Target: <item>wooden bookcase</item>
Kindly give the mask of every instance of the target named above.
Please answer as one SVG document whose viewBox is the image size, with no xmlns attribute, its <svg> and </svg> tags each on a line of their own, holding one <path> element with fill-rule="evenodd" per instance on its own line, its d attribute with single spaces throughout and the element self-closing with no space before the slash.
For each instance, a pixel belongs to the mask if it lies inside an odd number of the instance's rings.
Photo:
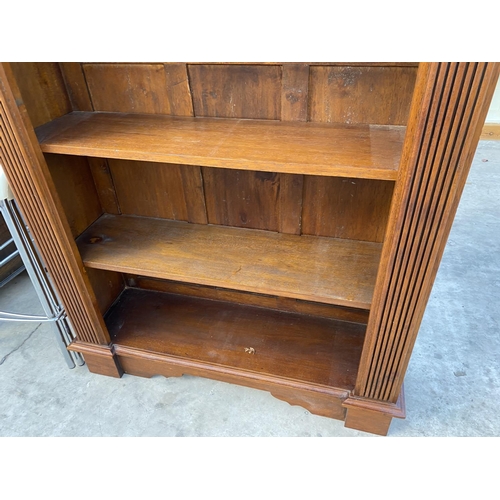
<svg viewBox="0 0 500 500">
<path fill-rule="evenodd" d="M 77 336 L 70 348 L 83 354 L 90 371 L 120 378 L 123 372 L 141 376 L 191 374 L 258 388 L 324 416 L 345 420 L 345 426 L 385 435 L 393 417 L 404 417 L 403 378 L 498 76 L 499 64 L 486 63 L 202 63 L 11 63 L 0 66 L 0 160 Z"/>
</svg>

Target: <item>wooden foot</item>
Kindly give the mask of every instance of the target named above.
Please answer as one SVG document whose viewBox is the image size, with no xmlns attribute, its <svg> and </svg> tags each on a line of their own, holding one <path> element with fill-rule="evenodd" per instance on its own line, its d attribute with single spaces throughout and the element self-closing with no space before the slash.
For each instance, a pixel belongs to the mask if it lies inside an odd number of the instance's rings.
<svg viewBox="0 0 500 500">
<path fill-rule="evenodd" d="M 345 422 L 345 427 L 385 436 L 388 432 L 392 419 L 391 415 L 386 415 L 382 413 L 374 411 L 355 408 L 351 408 L 347 410 Z"/>
<path fill-rule="evenodd" d="M 74 341 L 68 348 L 68 350 L 79 352 L 83 355 L 87 366 L 90 372 L 117 378 L 121 378 L 123 371 L 111 347 L 91 344 L 78 341 Z"/>
<path fill-rule="evenodd" d="M 392 418 L 405 418 L 405 414 L 404 389 L 402 388 L 397 403 L 392 403 L 368 399 L 354 396 L 350 397 L 344 401 L 343 406 L 346 410 L 345 427 L 385 436 L 388 433 Z"/>
</svg>

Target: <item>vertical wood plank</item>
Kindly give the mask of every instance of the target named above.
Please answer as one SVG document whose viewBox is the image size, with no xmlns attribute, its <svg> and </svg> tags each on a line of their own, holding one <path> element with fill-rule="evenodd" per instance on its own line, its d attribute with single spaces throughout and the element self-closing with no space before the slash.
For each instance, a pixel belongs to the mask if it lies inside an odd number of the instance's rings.
<svg viewBox="0 0 500 500">
<path fill-rule="evenodd" d="M 383 249 L 355 391 L 357 396 L 395 403 L 398 397 L 411 353 L 444 249 L 479 138 L 500 69 L 499 63 L 434 63 L 421 65 L 408 125 L 409 131 L 406 137 L 385 243 Z"/>
<path fill-rule="evenodd" d="M 63 155 L 47 154 L 45 157 L 50 172 L 63 207 L 74 238 L 79 235 L 103 213 L 86 157 L 76 157 Z"/>
<path fill-rule="evenodd" d="M 212 194 L 206 197 L 206 203 L 209 223 L 238 227 L 276 231 L 292 234 L 300 234 L 301 201 L 302 197 L 302 175 L 296 175 L 272 173 L 268 172 L 240 171 L 204 167 L 202 170 L 206 191 Z"/>
<path fill-rule="evenodd" d="M 281 65 L 240 65 L 190 64 L 188 68 L 195 116 L 258 119 L 279 119 L 281 112 L 281 96 L 282 90 Z M 280 199 L 286 207 L 286 190 L 280 194 L 280 175 L 272 173 L 233 171 L 222 169 L 214 169 L 202 168 L 206 200 L 208 223 L 278 231 L 281 225 L 286 227 L 287 221 L 280 222 Z"/>
<path fill-rule="evenodd" d="M 68 113 L 72 110 L 70 101 L 66 91 L 63 78 L 59 67 L 57 63 L 11 63 L 10 67 L 15 77 L 24 103 L 33 127 L 37 127 L 63 115 Z"/>
<path fill-rule="evenodd" d="M 282 83 L 281 110 L 281 121 L 307 121 L 308 109 L 309 66 L 305 64 L 283 64 Z"/>
<path fill-rule="evenodd" d="M 309 102 L 309 120 L 317 122 L 386 124 L 406 124 L 413 90 L 416 71 L 415 67 L 355 66 L 320 66 L 310 67 Z M 302 233 L 308 234 L 379 242 L 383 241 L 393 193 L 394 183 L 374 180 L 307 177 L 304 186 Z"/>
<path fill-rule="evenodd" d="M 104 164 L 91 162 L 96 185 L 107 213 L 123 213 L 183 220 L 199 223 L 206 223 L 207 216 L 204 204 L 203 183 L 199 167 L 159 164 L 154 164 L 113 161 L 108 163 L 108 169 Z M 193 116 L 193 108 L 186 65 L 182 62 L 168 64 L 84 64 L 83 66 L 94 108 L 101 111 L 169 114 L 179 116 Z M 112 188 L 116 189 L 116 195 L 112 194 Z"/>
<path fill-rule="evenodd" d="M 194 116 L 193 104 L 189 85 L 189 81 L 187 69 L 187 65 L 184 63 L 169 63 L 165 65 L 165 74 L 167 89 L 167 98 L 169 99 L 170 109 L 170 114 L 177 116 Z"/>
<path fill-rule="evenodd" d="M 279 120 L 281 112 L 281 65 L 239 65 L 189 64 L 188 69 L 193 99 L 195 116 Z"/>
<path fill-rule="evenodd" d="M 416 76 L 416 68 L 410 67 L 361 67 L 339 66 L 315 66 L 310 69 L 311 74 L 309 90 L 309 121 L 354 124 L 364 123 L 371 124 L 406 125 Z"/>
<path fill-rule="evenodd" d="M 392 181 L 382 181 L 363 179 L 305 176 L 304 185 L 304 195 L 302 221 L 302 234 L 378 242 L 383 241 L 389 213 L 394 185 Z"/>
<path fill-rule="evenodd" d="M 113 181 L 107 159 L 102 158 L 88 157 L 87 159 L 101 205 L 105 213 L 115 214 L 119 214 L 121 213 L 118 202 Z"/>
<path fill-rule="evenodd" d="M 86 268 L 85 270 L 96 296 L 100 312 L 103 316 L 116 300 L 126 286 L 122 274 L 103 270 L 99 270 L 91 268 Z"/>
<path fill-rule="evenodd" d="M 164 64 L 84 64 L 83 67 L 93 106 L 96 111 L 105 111 L 131 113 L 152 113 L 171 114 L 170 100 L 167 96 L 168 89 Z"/>
<path fill-rule="evenodd" d="M 280 174 L 267 172 L 244 171 L 203 167 L 202 171 L 206 190 L 211 195 L 206 197 L 208 223 L 239 227 L 279 231 L 279 204 Z"/>
<path fill-rule="evenodd" d="M 94 111 L 82 66 L 80 63 L 65 62 L 67 63 L 59 63 L 71 103 L 73 111 Z M 103 210 L 107 213 L 118 214 L 120 213 L 113 182 L 106 159 L 90 157 L 87 160 L 100 203 Z"/>
<path fill-rule="evenodd" d="M 282 70 L 281 121 L 307 121 L 308 112 L 307 108 L 308 104 L 309 65 L 305 64 L 284 64 Z M 302 212 L 304 175 L 282 175 L 280 185 L 280 190 L 279 231 L 283 233 L 294 234 L 301 234 L 301 224 Z"/>
<path fill-rule="evenodd" d="M 180 165 L 108 159 L 120 209 L 122 214 L 162 218 L 185 221 L 202 224 L 207 222 L 204 201 L 203 187 L 199 167 Z"/>
<path fill-rule="evenodd" d="M 62 74 L 73 111 L 93 111 L 93 109 L 81 63 L 71 62 L 66 62 L 64 63 L 59 63 L 60 70 Z"/>
<path fill-rule="evenodd" d="M 301 175 L 285 174 L 280 174 L 279 207 L 279 222 L 278 231 L 282 233 L 293 234 L 301 234 L 301 225 L 303 197 L 303 185 L 305 176 Z"/>
<path fill-rule="evenodd" d="M 178 167 L 182 183 L 182 190 L 184 194 L 186 209 L 187 221 L 194 223 L 203 224 L 209 223 L 205 203 L 204 184 L 201 169 L 200 167 L 193 166 L 179 165 Z"/>
</svg>

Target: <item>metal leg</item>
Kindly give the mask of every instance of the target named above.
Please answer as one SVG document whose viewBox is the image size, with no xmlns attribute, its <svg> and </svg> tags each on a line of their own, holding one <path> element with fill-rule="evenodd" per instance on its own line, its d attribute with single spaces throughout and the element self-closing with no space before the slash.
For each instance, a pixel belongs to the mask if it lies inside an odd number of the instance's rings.
<svg viewBox="0 0 500 500">
<path fill-rule="evenodd" d="M 45 316 L 34 316 L 9 313 L 0 313 L 0 320 L 9 321 L 53 321 L 56 334 L 56 340 L 69 367 L 74 369 L 75 363 L 82 366 L 84 362 L 81 355 L 66 349 L 75 336 L 58 297 L 46 274 L 44 266 L 33 244 L 31 237 L 13 200 L 0 200 L 0 208 L 15 244 L 44 310 Z"/>
</svg>

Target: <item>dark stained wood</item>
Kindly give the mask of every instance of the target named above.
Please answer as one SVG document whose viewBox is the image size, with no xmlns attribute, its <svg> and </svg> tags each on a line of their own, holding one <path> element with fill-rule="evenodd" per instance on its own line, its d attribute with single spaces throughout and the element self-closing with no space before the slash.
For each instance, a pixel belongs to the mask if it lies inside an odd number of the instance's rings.
<svg viewBox="0 0 500 500">
<path fill-rule="evenodd" d="M 169 100 L 170 110 L 170 114 L 177 116 L 194 116 L 193 104 L 189 84 L 189 79 L 187 69 L 187 65 L 184 63 L 172 63 L 165 66 L 165 75 L 167 87 L 168 88 L 167 97 Z"/>
<path fill-rule="evenodd" d="M 125 288 L 125 282 L 123 277 L 120 273 L 116 273 L 108 271 L 86 268 L 86 272 L 93 289 L 96 296 L 100 312 L 103 316 L 113 304 Z"/>
<path fill-rule="evenodd" d="M 280 175 L 287 175 L 267 172 L 244 171 L 203 167 L 203 172 L 208 220 L 210 224 L 278 231 L 279 223 L 279 205 Z"/>
<path fill-rule="evenodd" d="M 312 413 L 330 418 L 343 420 L 345 416 L 345 410 L 341 404 L 348 397 L 349 391 L 308 383 L 302 381 L 285 379 L 247 371 L 192 361 L 179 357 L 174 357 L 152 353 L 139 349 L 116 345 L 116 356 L 125 373 L 148 378 L 157 375 L 162 375 L 166 377 L 177 377 L 188 374 L 222 381 L 268 391 L 277 398 L 286 401 L 292 405 L 299 405 L 307 409 Z"/>
<path fill-rule="evenodd" d="M 418 68 L 419 64 L 418 62 L 312 62 L 307 64 L 311 66 L 339 66 L 346 67 L 344 66 L 353 67 L 413 67 Z"/>
<path fill-rule="evenodd" d="M 90 372 L 115 378 L 121 378 L 124 372 L 112 347 L 106 346 L 100 346 L 90 343 L 79 341 L 74 341 L 68 346 L 68 350 L 81 353 L 84 357 L 86 365 Z"/>
<path fill-rule="evenodd" d="M 72 233 L 75 238 L 79 235 L 99 217 L 103 212 L 93 181 L 91 172 L 86 157 L 47 154 L 45 158 L 50 172 L 54 180 L 55 186 L 63 207 L 68 222 L 71 228 Z"/>
<path fill-rule="evenodd" d="M 74 112 L 37 130 L 42 151 L 65 154 L 229 168 L 247 170 L 382 179 L 394 180 L 396 176 L 405 131 L 405 127 L 360 125 L 354 126 L 330 125 L 311 123 L 246 120 L 225 120 L 210 118 L 185 118 L 154 115 L 142 115 L 111 113 L 92 113 Z"/>
<path fill-rule="evenodd" d="M 37 127 L 72 111 L 71 105 L 66 90 L 61 72 L 57 63 L 34 63 L 24 62 L 22 63 L 11 63 L 10 66 L 14 75 L 22 97 L 22 101 L 26 108 L 33 127 Z"/>
<path fill-rule="evenodd" d="M 393 417 L 379 412 L 370 410 L 357 408 L 353 407 L 348 409 L 346 414 L 344 427 L 350 428 L 374 434 L 385 436 L 388 434 L 389 428 Z"/>
<path fill-rule="evenodd" d="M 109 164 L 121 213 L 129 215 L 135 215 L 185 221 L 202 224 L 207 224 L 202 178 L 199 167 L 184 165 L 165 164 L 146 162 L 136 162 L 120 160 L 109 160 Z"/>
<path fill-rule="evenodd" d="M 204 65 L 257 65 L 261 66 L 266 65 L 302 64 L 306 64 L 310 66 L 350 66 L 357 67 L 355 66 L 372 67 L 399 67 L 397 66 L 406 67 L 419 67 L 419 62 L 306 62 L 293 62 L 287 61 L 289 62 L 189 62 L 190 65 L 195 65 L 199 64 Z M 177 64 L 175 63 L 164 63 L 167 64 Z"/>
<path fill-rule="evenodd" d="M 93 111 L 93 108 L 82 67 L 81 63 L 69 62 L 62 63 L 58 63 L 64 80 L 67 92 L 73 111 Z"/>
<path fill-rule="evenodd" d="M 299 404 L 317 414 L 346 420 L 346 426 L 385 435 L 393 417 L 402 417 L 402 383 L 419 326 L 498 75 L 499 63 L 449 63 L 421 64 L 409 63 L 136 63 L 132 64 L 22 63 L 14 65 L 24 102 L 9 64 L 0 65 L 0 159 L 79 339 L 70 348 L 83 353 L 92 372 L 118 376 L 125 372 L 143 376 L 192 374 L 266 390 L 292 404 Z M 73 235 L 90 220 L 96 198 L 100 207 L 114 214 L 101 216 L 74 244 Z M 59 157 L 50 172 L 41 151 L 92 159 Z M 107 315 L 114 333 L 111 340 L 101 314 L 120 296 L 122 300 Z M 127 212 L 149 216 L 118 215 L 122 200 Z M 38 131 L 40 149 L 23 101 Z M 190 222 L 166 220 L 183 217 Z"/>
<path fill-rule="evenodd" d="M 304 176 L 304 192 L 302 222 L 302 233 L 310 235 L 327 236 L 377 242 L 383 242 L 391 204 L 394 183 L 390 181 L 369 180 L 365 179 Z"/>
<path fill-rule="evenodd" d="M 363 340 L 364 326 L 355 324 L 215 301 L 140 290 L 127 290 L 121 297 L 106 319 L 111 336 L 118 352 L 118 346 L 137 349 L 207 365 L 229 368 L 239 372 L 249 372 L 273 378 L 283 378 L 330 387 L 349 390 L 353 388 Z"/>
<path fill-rule="evenodd" d="M 117 214 L 121 213 L 117 198 L 114 184 L 109 167 L 108 160 L 103 158 L 87 157 L 87 159 L 94 182 L 98 197 L 102 208 L 106 213 Z"/>
<path fill-rule="evenodd" d="M 392 418 L 406 418 L 406 410 L 404 394 L 404 388 L 401 386 L 401 391 L 397 399 L 396 403 L 392 403 L 355 396 L 351 394 L 347 399 L 343 401 L 342 406 L 346 408 L 345 427 L 351 428 L 371 433 L 386 436 L 388 433 Z"/>
<path fill-rule="evenodd" d="M 267 172 L 243 171 L 226 169 L 210 168 L 204 167 L 203 176 L 206 195 L 208 222 L 212 224 L 276 231 L 293 234 L 300 234 L 300 222 L 302 199 L 302 176 Z"/>
<path fill-rule="evenodd" d="M 167 81 L 163 64 L 84 64 L 83 67 L 93 106 L 96 111 L 108 111 L 128 113 L 156 113 L 171 114 L 170 100 L 167 96 Z"/>
<path fill-rule="evenodd" d="M 281 66 L 263 65 L 188 65 L 189 76 L 193 100 L 195 116 L 210 117 L 261 119 L 279 120 L 281 108 Z"/>
<path fill-rule="evenodd" d="M 379 274 L 356 389 L 356 395 L 379 400 L 393 402 L 397 399 L 424 311 L 444 248 L 485 118 L 500 68 L 500 64 L 474 63 L 437 63 L 421 66 L 409 122 L 409 129 L 402 160 L 402 169 L 398 179 L 381 262 L 383 272 Z"/>
<path fill-rule="evenodd" d="M 309 120 L 316 122 L 325 122 L 355 124 L 365 123 L 389 125 L 406 125 L 416 76 L 416 68 L 410 67 L 325 67 L 317 66 L 310 68 L 309 103 Z"/>
<path fill-rule="evenodd" d="M 9 64 L 3 63 L 0 67 L 0 159 L 9 184 L 25 220 L 36 243 L 48 271 L 79 339 L 95 344 L 109 344 L 109 336 L 88 279 L 84 274 L 82 263 L 61 203 L 43 155 L 38 145 L 34 131 Z"/>
<path fill-rule="evenodd" d="M 308 113 L 308 96 L 309 74 L 309 66 L 305 64 L 285 64 L 283 67 L 282 86 L 281 109 L 281 121 L 307 121 Z"/>
<path fill-rule="evenodd" d="M 365 309 L 370 307 L 373 285 L 376 275 L 381 244 L 307 236 L 298 236 L 257 230 L 193 224 L 141 217 L 115 216 L 105 214 L 79 238 L 78 245 L 85 265 L 89 267 L 246 291 Z"/>
<path fill-rule="evenodd" d="M 273 296 L 227 289 L 192 284 L 131 275 L 125 275 L 125 281 L 128 287 L 178 294 L 188 296 L 228 302 L 239 304 L 249 305 L 282 311 L 310 315 L 320 317 L 366 324 L 368 320 L 368 310 L 358 309 L 298 300 L 285 297 Z"/>
<path fill-rule="evenodd" d="M 279 232 L 291 234 L 301 234 L 301 226 L 303 195 L 303 184 L 305 176 L 289 174 L 280 174 L 280 184 L 279 201 L 280 205 L 279 218 Z"/>
</svg>

